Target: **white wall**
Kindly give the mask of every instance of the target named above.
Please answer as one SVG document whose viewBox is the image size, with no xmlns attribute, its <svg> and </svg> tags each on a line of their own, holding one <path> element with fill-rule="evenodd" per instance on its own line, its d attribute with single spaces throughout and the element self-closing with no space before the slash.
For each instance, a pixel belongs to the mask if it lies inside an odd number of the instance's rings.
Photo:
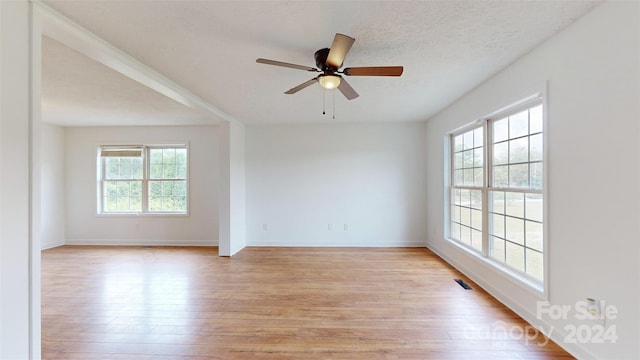
<svg viewBox="0 0 640 360">
<path fill-rule="evenodd" d="M 41 249 L 46 249 L 65 244 L 65 176 L 64 172 L 65 157 L 64 159 L 65 140 L 64 129 L 58 126 L 42 123 L 40 126 L 40 152 L 41 156 L 40 169 L 41 203 L 40 212 L 41 216 L 40 229 Z"/>
<path fill-rule="evenodd" d="M 67 128 L 65 132 L 66 182 L 66 244 L 199 245 L 218 245 L 218 179 L 219 173 L 218 144 L 218 134 L 219 130 L 217 126 L 189 126 L 185 127 L 133 127 Z M 96 149 L 99 144 L 140 143 L 144 144 L 189 143 L 189 184 L 190 200 L 188 216 L 178 216 L 146 215 L 132 216 L 96 215 Z"/>
<path fill-rule="evenodd" d="M 426 237 L 425 195 L 426 168 L 425 123 L 411 124 L 333 124 L 246 126 L 247 159 L 247 245 L 306 246 L 424 246 Z"/>
<path fill-rule="evenodd" d="M 230 204 L 231 220 L 231 233 L 230 254 L 232 255 L 243 249 L 246 245 L 246 127 L 240 122 L 235 121 L 230 123 L 230 163 L 229 168 L 230 172 L 231 194 Z"/>
<path fill-rule="evenodd" d="M 220 128 L 220 191 L 219 195 L 220 203 L 219 256 L 231 256 L 243 249 L 246 245 L 246 172 L 245 139 L 246 135 L 245 126 L 237 121 L 221 123 Z"/>
<path fill-rule="evenodd" d="M 40 345 L 39 332 L 39 297 L 40 293 L 38 271 L 39 260 L 33 256 L 40 251 L 39 246 L 35 252 L 31 242 L 30 225 L 31 214 L 30 179 L 31 131 L 30 122 L 32 108 L 30 88 L 31 84 L 30 55 L 32 42 L 29 33 L 30 28 L 29 5 L 26 1 L 0 1 L 0 214 L 0 359 L 27 359 L 31 355 L 38 356 L 39 352 L 30 350 Z M 31 318 L 32 313 L 37 320 Z"/>
<path fill-rule="evenodd" d="M 428 122 L 427 133 L 429 177 L 428 182 L 428 246 L 454 264 L 535 325 L 553 329 L 552 337 L 580 358 L 635 359 L 640 358 L 638 341 L 640 312 L 639 278 L 640 200 L 639 130 L 640 118 L 640 38 L 638 2 L 610 2 L 597 7 L 583 18 L 474 90 Z M 444 163 L 443 141 L 445 133 L 542 89 L 548 79 L 548 127 L 545 134 L 549 153 L 547 191 L 549 244 L 548 295 L 551 304 L 572 306 L 588 297 L 603 300 L 619 309 L 619 318 L 607 324 L 615 326 L 619 340 L 614 344 L 571 344 L 563 341 L 566 326 L 578 325 L 574 311 L 564 320 L 553 320 L 546 316 L 536 318 L 536 302 L 539 297 L 510 281 L 495 270 L 444 240 Z"/>
</svg>

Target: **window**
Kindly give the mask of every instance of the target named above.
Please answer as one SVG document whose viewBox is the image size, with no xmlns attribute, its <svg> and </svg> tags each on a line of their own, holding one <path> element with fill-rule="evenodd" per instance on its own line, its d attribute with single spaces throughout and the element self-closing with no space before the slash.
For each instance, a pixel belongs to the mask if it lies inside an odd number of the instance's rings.
<svg viewBox="0 0 640 360">
<path fill-rule="evenodd" d="M 484 167 L 484 135 L 482 126 L 468 131 L 453 138 L 453 167 L 454 171 L 452 191 L 452 210 L 451 237 L 482 252 L 483 207 Z"/>
<path fill-rule="evenodd" d="M 98 162 L 99 184 L 98 191 L 99 205 L 98 212 L 103 214 L 142 213 L 153 213 L 186 214 L 187 210 L 188 187 L 187 180 L 187 149 L 186 145 L 141 146 L 100 146 L 99 151 Z"/>
<path fill-rule="evenodd" d="M 448 234 L 448 238 L 468 248 L 478 255 L 500 263 L 517 272 L 540 283 L 544 281 L 543 212 L 543 109 L 541 99 L 537 98 L 518 107 L 503 112 L 482 122 L 450 135 L 450 182 Z"/>
</svg>

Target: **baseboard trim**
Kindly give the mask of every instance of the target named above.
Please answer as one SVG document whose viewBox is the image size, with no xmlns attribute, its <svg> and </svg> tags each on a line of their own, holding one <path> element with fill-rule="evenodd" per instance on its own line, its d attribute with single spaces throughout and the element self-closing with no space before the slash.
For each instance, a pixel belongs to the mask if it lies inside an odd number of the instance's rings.
<svg viewBox="0 0 640 360">
<path fill-rule="evenodd" d="M 67 239 L 64 245 L 99 245 L 110 246 L 108 245 L 117 246 L 218 246 L 219 244 L 218 240 L 180 240 L 176 239 L 164 240 L 129 239 L 128 239 Z"/>
<path fill-rule="evenodd" d="M 42 251 L 54 248 L 65 245 L 65 243 L 63 242 L 57 242 L 53 243 L 41 244 L 41 249 Z"/>
<path fill-rule="evenodd" d="M 342 242 L 330 241 L 314 241 L 310 242 L 306 241 L 247 241 L 247 246 L 262 247 L 426 247 L 426 242 L 411 241 L 403 242 L 348 242 L 340 241 Z"/>
</svg>

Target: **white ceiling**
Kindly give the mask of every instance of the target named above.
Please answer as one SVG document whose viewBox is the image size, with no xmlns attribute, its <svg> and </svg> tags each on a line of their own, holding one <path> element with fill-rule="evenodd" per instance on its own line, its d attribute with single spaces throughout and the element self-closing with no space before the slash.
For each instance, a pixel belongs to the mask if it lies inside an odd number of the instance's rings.
<svg viewBox="0 0 640 360">
<path fill-rule="evenodd" d="M 597 1 L 269 1 L 65 1 L 45 1 L 48 5 L 236 119 L 249 124 L 283 123 L 424 121 L 513 61 L 590 10 Z M 68 125 L 149 125 L 203 123 L 205 117 L 47 38 L 43 48 L 43 116 L 47 121 Z M 336 120 L 331 120 L 333 92 L 326 93 L 327 115 L 322 115 L 323 92 L 317 84 L 292 95 L 284 95 L 284 91 L 315 76 L 310 72 L 255 63 L 255 59 L 260 57 L 315 67 L 313 55 L 316 50 L 330 46 L 336 31 L 352 36 L 356 41 L 344 62 L 345 67 L 364 66 L 404 65 L 403 77 L 347 77 L 348 81 L 361 96 L 349 102 L 338 92 L 335 97 Z"/>
<path fill-rule="evenodd" d="M 43 37 L 42 46 L 43 52 L 42 85 L 42 121 L 63 126 L 111 126 L 205 124 L 209 122 L 208 117 L 189 108 L 87 57 L 48 37 Z"/>
</svg>

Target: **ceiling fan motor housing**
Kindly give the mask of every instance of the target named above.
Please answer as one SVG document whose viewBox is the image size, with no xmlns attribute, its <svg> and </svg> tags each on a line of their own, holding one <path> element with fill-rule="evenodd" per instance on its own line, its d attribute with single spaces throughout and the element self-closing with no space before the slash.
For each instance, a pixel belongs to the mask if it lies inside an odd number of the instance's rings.
<svg viewBox="0 0 640 360">
<path fill-rule="evenodd" d="M 330 51 L 330 49 L 328 48 L 324 48 L 317 51 L 316 51 L 314 55 L 317 67 L 326 73 L 327 71 L 332 72 L 338 70 L 339 67 L 335 68 L 331 66 L 326 63 L 328 55 Z"/>
</svg>

